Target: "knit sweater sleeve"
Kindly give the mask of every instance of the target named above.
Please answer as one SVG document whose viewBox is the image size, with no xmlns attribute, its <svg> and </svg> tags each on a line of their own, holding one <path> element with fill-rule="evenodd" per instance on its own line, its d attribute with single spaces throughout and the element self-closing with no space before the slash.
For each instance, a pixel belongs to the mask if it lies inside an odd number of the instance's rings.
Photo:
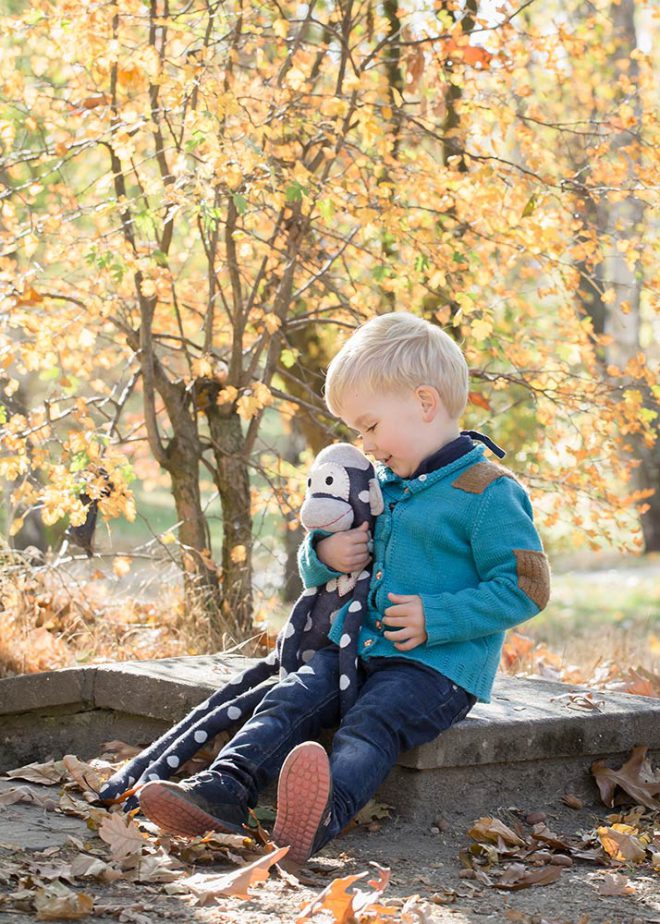
<svg viewBox="0 0 660 924">
<path fill-rule="evenodd" d="M 337 577 L 340 573 L 321 562 L 316 553 L 316 545 L 318 541 L 331 535 L 331 532 L 320 529 L 312 529 L 307 534 L 298 549 L 297 558 L 299 572 L 304 588 L 318 587 Z"/>
<path fill-rule="evenodd" d="M 550 588 L 550 571 L 540 538 L 534 526 L 532 508 L 525 489 L 510 477 L 496 479 L 481 495 L 473 523 L 471 537 L 472 552 L 479 579 L 477 586 L 466 588 L 455 593 L 421 594 L 429 645 L 466 641 L 506 630 L 540 612 L 547 604 Z"/>
</svg>

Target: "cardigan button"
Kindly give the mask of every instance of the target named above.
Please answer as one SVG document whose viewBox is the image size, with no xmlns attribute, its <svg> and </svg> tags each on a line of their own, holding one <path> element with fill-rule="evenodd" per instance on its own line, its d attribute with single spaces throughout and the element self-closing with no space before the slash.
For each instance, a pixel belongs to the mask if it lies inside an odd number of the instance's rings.
<svg viewBox="0 0 660 924">
<path fill-rule="evenodd" d="M 366 639 L 364 643 L 364 648 L 369 647 L 374 644 L 374 639 L 368 638 L 370 639 Z"/>
<path fill-rule="evenodd" d="M 377 629 L 380 630 L 382 629 L 382 621 L 378 620 L 377 620 L 375 624 Z"/>
<path fill-rule="evenodd" d="M 383 573 L 382 570 L 378 570 L 380 571 L 377 571 L 375 576 L 377 580 L 381 580 L 382 578 Z"/>
</svg>

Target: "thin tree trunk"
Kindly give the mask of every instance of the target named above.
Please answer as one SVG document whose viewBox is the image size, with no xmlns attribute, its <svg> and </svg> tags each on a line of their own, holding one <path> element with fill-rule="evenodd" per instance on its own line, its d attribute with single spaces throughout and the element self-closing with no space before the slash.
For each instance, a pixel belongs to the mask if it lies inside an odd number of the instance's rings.
<svg viewBox="0 0 660 924">
<path fill-rule="evenodd" d="M 217 485 L 221 500 L 223 527 L 222 575 L 223 597 L 221 606 L 223 626 L 239 640 L 249 633 L 252 623 L 252 520 L 249 475 L 245 446 L 240 417 L 232 406 L 225 408 L 211 402 L 205 412 L 208 418 L 215 462 Z"/>
</svg>

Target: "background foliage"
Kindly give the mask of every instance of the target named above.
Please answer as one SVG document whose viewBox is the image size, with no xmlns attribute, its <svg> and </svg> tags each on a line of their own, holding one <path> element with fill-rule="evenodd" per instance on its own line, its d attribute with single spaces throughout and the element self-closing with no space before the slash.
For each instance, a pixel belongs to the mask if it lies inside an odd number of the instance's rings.
<svg viewBox="0 0 660 924">
<path fill-rule="evenodd" d="M 324 367 L 354 326 L 378 312 L 413 310 L 449 331 L 465 350 L 474 383 L 464 426 L 484 430 L 508 450 L 507 461 L 529 486 L 541 531 L 551 548 L 658 550 L 656 328 L 652 297 L 657 281 L 657 239 L 650 215 L 658 174 L 650 6 L 641 1 L 481 5 L 476 2 L 257 3 L 155 0 L 123 3 L 15 0 L 3 8 L 0 65 L 0 437 L 0 475 L 5 481 L 4 529 L 12 545 L 54 547 L 58 564 L 75 558 L 72 541 L 92 554 L 91 510 L 106 521 L 142 521 L 142 533 L 115 527 L 102 549 L 120 577 L 146 557 L 183 569 L 186 600 L 179 617 L 204 646 L 244 637 L 253 627 L 254 593 L 278 546 L 288 549 L 289 596 L 295 592 L 291 563 L 306 466 L 320 446 L 343 432 L 324 410 L 321 394 Z M 156 509 L 174 512 L 157 523 Z"/>
</svg>

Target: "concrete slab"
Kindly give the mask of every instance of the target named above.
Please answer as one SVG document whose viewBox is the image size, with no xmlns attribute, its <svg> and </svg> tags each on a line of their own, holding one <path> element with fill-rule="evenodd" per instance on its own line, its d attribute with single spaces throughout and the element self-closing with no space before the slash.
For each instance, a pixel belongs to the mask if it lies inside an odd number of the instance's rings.
<svg viewBox="0 0 660 924">
<path fill-rule="evenodd" d="M 660 748 L 660 700 L 626 694 L 597 692 L 586 687 L 545 680 L 500 676 L 496 679 L 492 703 L 476 705 L 466 719 L 428 744 L 405 753 L 398 762 L 403 766 L 420 769 L 505 763 L 564 757 L 598 755 L 625 751 L 638 744 L 646 744 L 651 748 Z"/>
<path fill-rule="evenodd" d="M 543 680 L 499 676 L 496 682 L 492 703 L 477 705 L 465 721 L 429 744 L 403 754 L 380 793 L 407 818 L 457 805 L 474 806 L 496 798 L 511 802 L 523 786 L 547 795 L 568 789 L 592 796 L 595 788 L 588 769 L 595 759 L 607 757 L 622 759 L 634 744 L 646 744 L 652 752 L 660 752 L 660 700 L 604 692 Z M 0 771 L 37 759 L 74 752 L 84 759 L 98 753 L 101 742 L 117 736 L 143 747 L 225 681 L 254 662 L 231 654 L 150 661 L 102 664 L 96 666 L 0 680 Z"/>
</svg>

